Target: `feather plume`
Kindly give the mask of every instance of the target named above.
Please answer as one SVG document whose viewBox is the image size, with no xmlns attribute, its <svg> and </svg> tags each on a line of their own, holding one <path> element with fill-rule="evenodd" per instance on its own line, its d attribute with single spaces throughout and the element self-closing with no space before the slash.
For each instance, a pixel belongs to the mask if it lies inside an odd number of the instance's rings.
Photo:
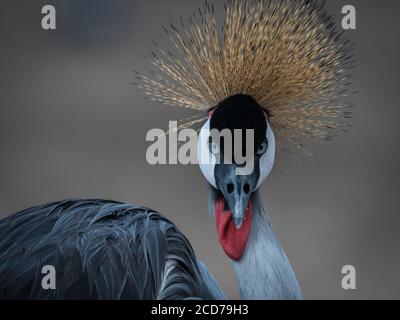
<svg viewBox="0 0 400 320">
<path fill-rule="evenodd" d="M 179 29 L 173 23 L 165 30 L 176 50 L 177 54 L 157 47 L 157 52 L 150 53 L 150 60 L 156 69 L 148 75 L 137 74 L 139 89 L 151 99 L 168 105 L 188 108 L 200 111 L 206 111 L 228 97 L 237 94 L 247 94 L 255 98 L 260 105 L 267 109 L 270 115 L 270 123 L 276 135 L 280 149 L 298 151 L 311 159 L 310 143 L 315 140 L 321 142 L 330 141 L 336 129 L 345 129 L 351 114 L 349 105 L 343 101 L 348 94 L 353 63 L 350 42 L 343 37 L 343 32 L 339 32 L 332 17 L 327 13 L 324 2 L 308 0 L 293 1 L 289 0 L 228 0 L 225 4 L 225 19 L 219 29 L 213 3 L 206 2 L 203 8 L 185 20 L 181 18 Z M 192 126 L 191 119 L 185 126 Z"/>
</svg>

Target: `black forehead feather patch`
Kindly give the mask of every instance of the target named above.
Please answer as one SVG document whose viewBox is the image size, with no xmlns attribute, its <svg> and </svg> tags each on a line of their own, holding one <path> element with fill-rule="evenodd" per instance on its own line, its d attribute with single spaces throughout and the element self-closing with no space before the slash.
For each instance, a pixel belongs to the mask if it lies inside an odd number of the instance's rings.
<svg viewBox="0 0 400 320">
<path fill-rule="evenodd" d="M 236 129 L 242 129 L 242 136 L 245 137 L 245 130 L 250 129 L 254 129 L 255 147 L 254 145 L 256 151 L 266 137 L 267 123 L 264 109 L 257 103 L 255 99 L 248 95 L 239 94 L 227 98 L 218 104 L 215 109 L 210 120 L 210 129 L 216 129 L 220 131 L 227 129 L 232 131 Z"/>
</svg>

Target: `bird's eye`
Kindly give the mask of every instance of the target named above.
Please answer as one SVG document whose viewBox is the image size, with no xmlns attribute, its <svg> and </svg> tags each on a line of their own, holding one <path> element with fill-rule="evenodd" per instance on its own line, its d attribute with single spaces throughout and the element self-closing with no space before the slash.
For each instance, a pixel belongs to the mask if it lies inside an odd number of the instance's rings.
<svg viewBox="0 0 400 320">
<path fill-rule="evenodd" d="M 210 152 L 215 155 L 219 154 L 219 145 L 214 142 L 210 141 L 209 144 Z"/>
<path fill-rule="evenodd" d="M 265 153 L 268 147 L 268 142 L 266 139 L 260 146 L 257 151 L 257 154 L 261 156 L 262 155 Z"/>
</svg>

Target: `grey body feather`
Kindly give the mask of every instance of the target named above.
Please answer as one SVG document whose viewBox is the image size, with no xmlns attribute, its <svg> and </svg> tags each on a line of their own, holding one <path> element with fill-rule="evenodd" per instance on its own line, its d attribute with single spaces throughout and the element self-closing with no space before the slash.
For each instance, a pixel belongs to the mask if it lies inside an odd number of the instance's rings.
<svg viewBox="0 0 400 320">
<path fill-rule="evenodd" d="M 175 225 L 153 210 L 123 203 L 103 200 L 68 200 L 30 208 L 14 214 L 0 221 L 0 298 L 5 299 L 221 299 L 226 298 L 212 276 L 203 264 L 197 260 L 190 243 Z M 53 265 L 56 271 L 56 290 L 43 290 L 41 284 L 43 276 L 41 272 L 44 265 Z"/>
</svg>

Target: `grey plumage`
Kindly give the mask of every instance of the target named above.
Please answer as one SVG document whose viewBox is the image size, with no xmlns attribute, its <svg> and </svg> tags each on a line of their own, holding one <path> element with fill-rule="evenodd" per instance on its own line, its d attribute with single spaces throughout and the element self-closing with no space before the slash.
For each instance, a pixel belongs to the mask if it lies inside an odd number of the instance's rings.
<svg viewBox="0 0 400 320">
<path fill-rule="evenodd" d="M 190 243 L 174 224 L 151 209 L 112 201 L 100 200 L 66 200 L 27 209 L 9 216 L 0 222 L 0 298 L 41 299 L 219 299 L 226 298 L 212 276 L 203 264 L 197 260 Z M 56 268 L 56 290 L 43 290 L 41 286 L 42 272 L 43 265 L 51 265 Z"/>
</svg>

